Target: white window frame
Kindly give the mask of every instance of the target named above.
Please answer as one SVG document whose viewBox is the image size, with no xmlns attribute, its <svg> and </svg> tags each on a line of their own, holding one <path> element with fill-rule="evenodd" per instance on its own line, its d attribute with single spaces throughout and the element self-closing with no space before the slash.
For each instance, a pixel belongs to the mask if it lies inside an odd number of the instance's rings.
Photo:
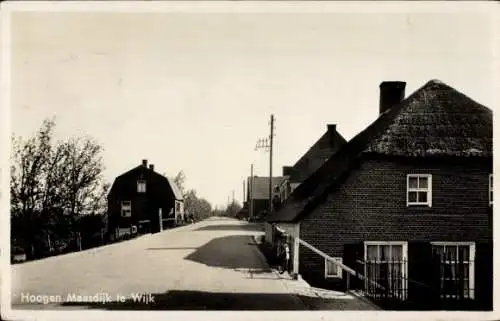
<svg viewBox="0 0 500 321">
<path fill-rule="evenodd" d="M 493 174 L 489 174 L 489 205 L 492 206 L 493 204 Z"/>
<path fill-rule="evenodd" d="M 403 288 L 402 296 L 403 294 L 403 299 L 407 299 L 408 283 L 408 264 L 409 266 L 408 257 L 408 242 L 404 241 L 364 241 L 364 262 L 368 262 L 367 259 L 367 247 L 375 245 L 381 246 L 385 245 L 396 246 L 402 246 L 402 261 L 403 267 L 402 272 L 403 276 L 403 280 L 402 284 Z M 368 277 L 367 265 L 365 263 L 364 268 L 364 275 Z M 375 263 L 382 263 L 387 261 L 376 260 Z M 368 280 L 365 278 L 365 287 L 369 286 L 367 285 Z M 379 257 L 379 251 L 377 255 Z"/>
<path fill-rule="evenodd" d="M 140 193 L 146 193 L 146 181 L 144 180 L 137 180 L 137 192 Z"/>
<path fill-rule="evenodd" d="M 406 192 L 407 200 L 407 207 L 412 206 L 418 206 L 427 205 L 428 207 L 432 207 L 432 175 L 430 174 L 408 174 L 407 177 L 407 194 Z M 418 197 L 418 192 L 427 192 L 427 201 L 425 202 L 410 202 L 409 197 L 410 192 L 417 192 L 417 199 Z M 427 182 L 428 182 L 427 188 L 421 188 L 417 186 L 417 188 L 410 188 L 410 178 L 417 178 L 417 185 L 418 183 L 418 179 L 423 178 L 427 178 Z"/>
<path fill-rule="evenodd" d="M 124 217 L 131 217 L 132 209 L 131 205 L 131 201 L 121 201 L 120 206 L 121 204 L 121 216 Z M 124 215 L 124 211 L 127 210 L 129 211 L 129 215 Z M 125 204 L 128 203 L 128 205 Z"/>
<path fill-rule="evenodd" d="M 178 214 L 182 212 L 181 207 L 181 202 L 180 202 L 176 200 L 175 203 L 175 210 L 174 208 L 175 214 Z"/>
<path fill-rule="evenodd" d="M 475 297 L 475 289 L 474 285 L 475 281 L 475 252 L 476 248 L 475 246 L 475 242 L 431 242 L 431 246 L 444 246 L 442 247 L 450 246 L 457 247 L 457 251 L 459 246 L 469 246 L 469 261 L 468 259 L 469 267 L 469 289 L 473 289 L 470 294 L 469 298 L 474 299 Z M 454 298 L 456 295 L 446 295 L 446 298 Z M 451 261 L 449 263 L 451 264 L 455 261 Z"/>
<path fill-rule="evenodd" d="M 325 278 L 330 279 L 342 279 L 342 268 L 339 266 L 333 263 L 331 263 L 335 266 L 336 272 L 335 274 L 329 274 L 328 268 L 328 264 L 330 260 L 325 258 L 324 263 L 324 274 Z M 342 264 L 342 257 L 332 257 L 333 261 L 337 262 Z"/>
</svg>

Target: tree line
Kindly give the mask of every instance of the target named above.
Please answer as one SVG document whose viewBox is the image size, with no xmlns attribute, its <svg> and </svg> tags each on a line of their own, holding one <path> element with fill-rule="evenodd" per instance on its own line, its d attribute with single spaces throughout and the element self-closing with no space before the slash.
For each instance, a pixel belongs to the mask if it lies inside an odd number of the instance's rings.
<svg viewBox="0 0 500 321">
<path fill-rule="evenodd" d="M 185 215 L 192 216 L 196 220 L 202 220 L 212 216 L 218 216 L 237 217 L 237 214 L 241 211 L 241 206 L 235 201 L 227 205 L 226 209 L 213 209 L 211 203 L 205 199 L 198 196 L 195 189 L 186 189 L 186 174 L 182 170 L 175 176 L 174 181 L 184 196 L 184 203 Z"/>
<path fill-rule="evenodd" d="M 104 168 L 102 156 L 103 148 L 91 137 L 72 137 L 65 140 L 54 141 L 55 119 L 46 119 L 37 133 L 26 139 L 14 134 L 12 138 L 12 148 L 10 164 L 11 228 L 11 241 L 13 247 L 22 248 L 29 258 L 44 256 L 55 248 L 68 247 L 70 243 L 81 248 L 81 232 L 87 227 L 92 226 L 96 234 L 102 234 L 103 222 L 102 217 L 106 210 L 106 197 L 109 184 L 105 183 L 102 175 Z"/>
</svg>

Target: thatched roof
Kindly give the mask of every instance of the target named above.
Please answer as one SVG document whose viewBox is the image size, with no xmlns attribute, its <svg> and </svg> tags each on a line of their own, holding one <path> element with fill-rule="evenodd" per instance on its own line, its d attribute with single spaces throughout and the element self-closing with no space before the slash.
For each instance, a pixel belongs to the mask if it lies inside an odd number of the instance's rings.
<svg viewBox="0 0 500 321">
<path fill-rule="evenodd" d="M 292 167 L 290 177 L 290 182 L 295 183 L 301 183 L 317 170 L 322 165 L 336 152 L 337 152 L 342 145 L 346 143 L 345 139 L 341 134 L 336 131 L 336 125 L 329 125 L 326 133 L 322 135 Z"/>
<path fill-rule="evenodd" d="M 288 222 L 295 221 L 312 210 L 319 199 L 348 172 L 358 158 L 367 154 L 374 154 L 390 156 L 415 157 L 492 157 L 492 111 L 438 80 L 431 80 L 402 102 L 383 113 L 369 126 L 348 142 L 321 167 L 294 190 L 281 209 L 269 217 L 268 222 Z"/>
<path fill-rule="evenodd" d="M 405 156 L 492 156 L 492 111 L 467 97 L 461 93 L 439 81 L 434 80 L 427 83 L 424 87 L 417 91 L 400 106 L 400 112 L 395 116 L 390 125 L 377 136 L 372 138 L 365 151 L 388 155 Z"/>
</svg>

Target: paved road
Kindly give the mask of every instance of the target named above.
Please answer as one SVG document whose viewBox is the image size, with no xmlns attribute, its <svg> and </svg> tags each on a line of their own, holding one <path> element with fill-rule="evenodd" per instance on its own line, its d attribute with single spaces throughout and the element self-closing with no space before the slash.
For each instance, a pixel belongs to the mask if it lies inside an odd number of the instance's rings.
<svg viewBox="0 0 500 321">
<path fill-rule="evenodd" d="M 16 265 L 12 266 L 12 301 L 14 309 L 42 308 L 125 309 L 150 309 L 181 310 L 185 309 L 232 310 L 282 310 L 305 309 L 303 304 L 268 267 L 257 247 L 252 241 L 252 235 L 263 234 L 260 226 L 230 219 L 214 218 L 202 222 L 91 250 Z M 141 293 L 146 294 L 139 299 Z"/>
</svg>

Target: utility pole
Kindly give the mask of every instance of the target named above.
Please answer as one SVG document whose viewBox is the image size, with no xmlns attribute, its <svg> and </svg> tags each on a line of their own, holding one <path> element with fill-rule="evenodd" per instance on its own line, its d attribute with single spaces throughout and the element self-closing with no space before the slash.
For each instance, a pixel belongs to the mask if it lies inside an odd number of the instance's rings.
<svg viewBox="0 0 500 321">
<path fill-rule="evenodd" d="M 243 193 L 242 204 L 246 203 L 245 202 L 245 180 L 243 180 L 242 184 L 243 182 Z"/>
<path fill-rule="evenodd" d="M 271 213 L 273 208 L 272 201 L 272 180 L 273 176 L 272 173 L 273 155 L 273 151 L 274 129 L 274 123 L 275 119 L 273 114 L 271 114 L 270 125 L 270 134 L 268 138 L 263 139 L 259 139 L 258 141 L 255 149 L 261 149 L 261 148 L 270 150 L 269 151 L 269 187 L 269 213 Z"/>
<path fill-rule="evenodd" d="M 234 205 L 235 201 L 235 191 L 233 188 L 232 195 L 232 202 Z"/>
<path fill-rule="evenodd" d="M 252 218 L 253 216 L 253 164 L 251 164 L 251 170 L 249 186 L 249 195 L 250 193 L 249 202 L 249 218 Z"/>
<path fill-rule="evenodd" d="M 274 116 L 275 115 L 271 114 L 270 127 L 270 157 L 269 178 L 269 214 L 271 213 L 273 208 L 272 203 L 272 181 L 273 175 L 272 175 L 273 155 L 273 147 L 274 127 Z"/>
</svg>

